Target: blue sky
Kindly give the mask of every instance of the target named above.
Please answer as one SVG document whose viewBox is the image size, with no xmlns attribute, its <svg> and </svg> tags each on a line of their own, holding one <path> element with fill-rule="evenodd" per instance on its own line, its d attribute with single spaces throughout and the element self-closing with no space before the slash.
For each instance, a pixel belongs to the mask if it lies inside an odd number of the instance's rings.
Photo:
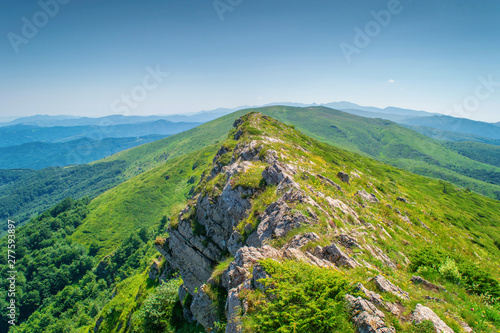
<svg viewBox="0 0 500 333">
<path fill-rule="evenodd" d="M 389 0 L 314 1 L 282 0 L 218 0 L 219 14 L 212 0 L 42 0 L 38 1 L 3 1 L 0 5 L 0 116 L 44 114 L 64 114 L 94 116 L 113 114 L 169 114 L 277 102 L 325 103 L 344 100 L 377 107 L 395 106 L 448 114 L 486 121 L 500 121 L 500 45 L 498 24 L 500 1 L 431 0 Z M 373 13 L 389 13 L 390 22 L 382 24 L 375 20 Z M 369 38 L 356 43 L 356 27 Z M 358 50 L 346 59 L 345 44 Z M 37 34 L 25 27 L 26 23 L 39 25 Z M 156 69 L 163 73 L 157 81 L 149 75 Z M 52 16 L 45 14 L 40 3 L 51 11 Z M 54 6 L 55 1 L 60 1 L 58 10 Z"/>
</svg>

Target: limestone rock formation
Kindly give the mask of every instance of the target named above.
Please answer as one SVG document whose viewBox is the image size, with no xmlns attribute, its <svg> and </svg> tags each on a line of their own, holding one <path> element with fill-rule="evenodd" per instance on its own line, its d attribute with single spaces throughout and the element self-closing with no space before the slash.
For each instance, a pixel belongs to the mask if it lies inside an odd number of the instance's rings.
<svg viewBox="0 0 500 333">
<path fill-rule="evenodd" d="M 334 243 L 330 244 L 332 245 L 323 248 L 319 246 L 314 250 L 314 255 L 321 259 L 325 259 L 339 266 L 344 266 L 350 268 L 354 268 L 360 266 L 360 265 L 357 261 L 350 257 L 346 254 Z"/>
<path fill-rule="evenodd" d="M 363 201 L 373 203 L 378 203 L 379 201 L 377 197 L 374 194 L 368 193 L 364 190 L 361 190 L 356 193 L 356 196 L 359 196 Z"/>
<path fill-rule="evenodd" d="M 412 319 L 415 324 L 419 324 L 425 320 L 431 321 L 434 325 L 436 332 L 441 333 L 453 333 L 455 332 L 430 309 L 418 303 L 412 315 Z"/>
<path fill-rule="evenodd" d="M 381 291 L 390 293 L 402 299 L 409 300 L 409 294 L 400 288 L 389 281 L 383 276 L 379 275 L 374 278 L 374 281 L 376 285 Z"/>
<path fill-rule="evenodd" d="M 385 321 L 385 314 L 381 311 L 371 302 L 360 297 L 356 298 L 351 295 L 346 295 L 345 298 L 351 311 L 353 317 L 352 319 L 357 328 L 357 333 L 394 333 L 396 332 L 394 328 L 388 326 Z"/>
</svg>

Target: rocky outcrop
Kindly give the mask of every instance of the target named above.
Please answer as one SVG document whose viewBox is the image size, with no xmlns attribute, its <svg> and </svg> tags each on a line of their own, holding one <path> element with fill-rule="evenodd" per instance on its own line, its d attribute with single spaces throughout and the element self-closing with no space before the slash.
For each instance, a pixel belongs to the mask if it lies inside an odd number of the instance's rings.
<svg viewBox="0 0 500 333">
<path fill-rule="evenodd" d="M 223 285 L 227 290 L 232 289 L 243 283 L 247 279 L 251 278 L 250 270 L 258 261 L 269 258 L 277 259 L 282 257 L 283 253 L 280 251 L 270 246 L 266 245 L 260 248 L 250 247 L 243 247 L 237 252 L 234 261 L 230 265 L 227 272 L 228 279 L 227 281 L 227 285 Z"/>
<path fill-rule="evenodd" d="M 363 293 L 367 299 L 377 306 L 382 307 L 389 311 L 394 315 L 399 317 L 402 313 L 402 308 L 397 305 L 393 303 L 384 301 L 382 297 L 378 294 L 365 288 L 360 282 L 356 287 L 356 291 L 359 291 Z"/>
<path fill-rule="evenodd" d="M 247 306 L 244 300 L 242 301 L 240 298 L 240 294 L 242 290 L 247 289 L 251 289 L 251 280 L 247 280 L 237 287 L 229 290 L 226 304 L 226 314 L 228 322 L 227 324 L 225 333 L 242 333 L 242 325 L 241 318 L 246 311 Z"/>
<path fill-rule="evenodd" d="M 333 187 L 337 190 L 340 191 L 342 190 L 341 187 L 330 179 L 320 174 L 317 174 L 318 179 L 319 178 L 325 183 Z"/>
<path fill-rule="evenodd" d="M 252 282 L 254 287 L 259 290 L 264 291 L 267 289 L 263 281 L 265 279 L 270 278 L 270 275 L 268 275 L 261 265 L 258 264 L 253 267 Z"/>
<path fill-rule="evenodd" d="M 265 211 L 261 218 L 261 221 L 256 231 L 249 236 L 247 243 L 250 246 L 258 247 L 263 245 L 264 241 L 272 238 L 276 238 L 284 236 L 290 230 L 304 225 L 309 223 L 308 218 L 300 212 L 293 212 L 285 200 L 287 196 L 291 196 L 289 192 L 288 195 L 285 195 L 269 206 Z"/>
<path fill-rule="evenodd" d="M 190 309 L 196 320 L 199 323 L 207 329 L 214 329 L 214 323 L 219 320 L 216 309 L 214 307 L 212 301 L 208 295 L 205 290 L 209 287 L 204 284 L 199 289 L 197 293 L 195 293 Z"/>
<path fill-rule="evenodd" d="M 282 252 L 269 246 L 263 246 L 262 248 L 244 247 L 237 252 L 235 259 L 230 265 L 226 272 L 224 272 L 222 285 L 228 292 L 228 297 L 226 303 L 226 315 L 228 320 L 228 324 L 226 329 L 226 333 L 233 332 L 231 333 L 241 332 L 241 317 L 245 314 L 246 310 L 245 305 L 240 298 L 241 291 L 247 289 L 252 289 L 252 285 L 264 291 L 265 287 L 261 280 L 268 277 L 267 273 L 256 263 L 260 260 L 271 258 L 277 259 L 282 257 Z M 253 273 L 249 272 L 253 267 Z"/>
<path fill-rule="evenodd" d="M 385 264 L 387 266 L 393 269 L 397 269 L 397 264 L 390 259 L 381 249 L 374 245 L 371 245 L 367 243 L 366 242 L 363 246 L 373 257 L 379 260 Z"/>
<path fill-rule="evenodd" d="M 149 269 L 149 279 L 153 280 L 154 281 L 157 279 L 160 273 L 160 262 L 159 262 L 155 260 Z"/>
<path fill-rule="evenodd" d="M 206 237 L 194 235 L 193 231 L 189 222 L 182 220 L 181 221 L 177 230 L 169 230 L 169 237 L 166 241 L 163 247 L 157 246 L 157 250 L 165 257 L 171 267 L 179 271 L 183 279 L 185 285 L 191 294 L 194 294 L 195 290 L 200 287 L 210 278 L 213 267 L 216 263 L 222 260 L 222 255 L 220 249 L 214 244 L 210 242 L 206 243 Z"/>
<path fill-rule="evenodd" d="M 343 246 L 347 248 L 360 248 L 360 246 L 357 242 L 356 239 L 348 235 L 344 234 L 340 234 L 335 237 L 339 243 Z"/>
<path fill-rule="evenodd" d="M 454 333 L 454 331 L 443 321 L 429 308 L 424 306 L 418 303 L 412 315 L 412 320 L 414 324 L 419 324 L 426 320 L 431 321 L 433 324 L 436 332 L 441 333 Z"/>
<path fill-rule="evenodd" d="M 350 257 L 346 254 L 333 242 L 331 245 L 324 248 L 317 246 L 314 251 L 313 254 L 317 257 L 321 259 L 325 259 L 337 265 L 338 266 L 342 266 L 350 268 L 354 268 L 360 266 L 354 259 Z"/>
<path fill-rule="evenodd" d="M 374 194 L 368 193 L 364 190 L 360 190 L 362 191 L 358 191 L 355 195 L 361 198 L 363 201 L 371 203 L 378 203 L 379 201 L 378 199 Z"/>
<path fill-rule="evenodd" d="M 374 281 L 376 285 L 381 291 L 390 293 L 400 298 L 405 300 L 409 300 L 409 294 L 389 281 L 383 276 L 382 275 L 378 275 L 372 280 Z"/>
<path fill-rule="evenodd" d="M 330 197 L 326 197 L 325 199 L 330 206 L 335 210 L 338 210 L 343 214 L 347 215 L 348 218 L 344 221 L 351 224 L 360 224 L 360 222 L 358 219 L 358 214 L 350 207 L 339 199 L 334 199 Z"/>
<path fill-rule="evenodd" d="M 447 290 L 446 289 L 440 286 L 435 285 L 419 276 L 414 276 L 411 278 L 411 282 L 418 285 L 423 285 L 421 286 L 425 288 L 424 289 L 436 292 L 443 291 Z"/>
<path fill-rule="evenodd" d="M 394 328 L 388 326 L 385 321 L 385 314 L 381 311 L 371 302 L 360 297 L 356 298 L 351 295 L 346 295 L 345 298 L 352 315 L 352 322 L 356 325 L 358 333 L 394 333 L 396 332 Z"/>
<path fill-rule="evenodd" d="M 338 173 L 337 176 L 342 182 L 349 184 L 350 178 L 350 176 L 346 173 L 341 171 L 341 172 Z"/>
<path fill-rule="evenodd" d="M 292 248 L 299 249 L 311 242 L 315 242 L 320 240 L 320 238 L 316 233 L 312 232 L 304 234 L 302 234 L 294 236 L 284 247 L 284 249 L 287 249 Z"/>
<path fill-rule="evenodd" d="M 169 237 L 155 246 L 167 260 L 167 267 L 179 271 L 184 284 L 178 291 L 186 320 L 199 322 L 208 331 L 213 330 L 217 321 L 227 319 L 226 333 L 242 333 L 242 318 L 253 308 L 249 293 L 259 290 L 272 300 L 272 285 L 264 282 L 271 277 L 263 268 L 267 266 L 260 262 L 265 259 L 302 261 L 322 268 L 340 270 L 369 267 L 373 270 L 379 270 L 362 259 L 358 254 L 369 255 L 395 270 L 400 266 L 375 245 L 381 239 L 388 242 L 395 241 L 393 222 L 385 220 L 389 232 L 377 222 L 378 218 L 363 208 L 366 204 L 379 202 L 378 197 L 363 190 L 355 193 L 361 200 L 343 195 L 341 186 L 318 172 L 325 172 L 325 168 L 313 162 L 305 163 L 314 150 L 302 148 L 294 141 L 288 142 L 272 137 L 258 127 L 258 123 L 269 120 L 261 116 L 237 120 L 233 138 L 239 142 L 229 141 L 220 148 L 213 161 L 213 169 L 205 171 L 186 208 L 173 218 L 168 231 Z M 373 332 L 377 333 L 396 332 L 387 324 L 383 309 L 400 318 L 404 309 L 399 302 L 392 303 L 383 299 L 384 294 L 371 291 L 359 283 L 357 290 L 362 297 L 347 295 L 345 299 L 359 332 Z M 406 301 L 410 295 L 381 276 L 376 276 L 373 282 L 382 291 L 396 295 Z M 303 232 L 283 243 L 273 241 L 285 237 L 292 229 L 302 228 L 319 232 Z M 214 304 L 215 295 L 228 292 L 224 310 Z M 348 189 L 351 180 L 349 174 L 340 171 L 336 176 Z M 418 308 L 414 314 L 415 323 L 430 314 Z M 219 264 L 231 256 L 235 258 L 222 273 Z M 318 246 L 311 250 L 312 246 L 327 239 L 330 245 L 324 247 Z M 151 277 L 157 279 L 160 270 L 152 266 Z M 431 287 L 428 282 L 420 278 L 413 281 Z M 360 172 L 352 172 L 353 182 L 357 182 Z M 322 192 L 312 186 L 323 182 Z M 286 150 L 285 145 L 298 149 L 294 152 Z M 268 244 L 284 244 L 282 248 L 273 247 Z M 243 123 L 249 124 L 254 128 L 244 128 Z M 371 224 L 362 219 L 364 213 Z M 398 260 L 402 256 L 390 254 Z M 382 195 L 369 185 L 378 196 Z M 262 134 L 252 136 L 251 131 Z M 302 188 L 303 181 L 310 183 Z"/>
</svg>

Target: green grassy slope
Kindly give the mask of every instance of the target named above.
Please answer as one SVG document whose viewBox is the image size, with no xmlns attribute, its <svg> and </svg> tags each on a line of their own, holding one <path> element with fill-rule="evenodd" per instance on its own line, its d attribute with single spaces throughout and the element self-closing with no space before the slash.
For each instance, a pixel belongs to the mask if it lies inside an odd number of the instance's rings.
<svg viewBox="0 0 500 333">
<path fill-rule="evenodd" d="M 6 229 L 5 219 L 9 217 L 23 223 L 69 196 L 76 199 L 86 196 L 94 197 L 136 175 L 160 165 L 173 158 L 201 149 L 224 139 L 236 116 L 230 115 L 213 121 L 182 133 L 157 141 L 126 150 L 114 155 L 87 165 L 81 165 L 63 168 L 51 168 L 34 171 L 30 170 L 16 172 L 11 170 L 0 170 L 0 234 L 4 233 Z"/>
<path fill-rule="evenodd" d="M 101 257 L 110 254 L 123 239 L 133 232 L 143 227 L 149 228 L 160 220 L 162 216 L 167 215 L 175 204 L 182 202 L 187 198 L 190 188 L 195 186 L 199 180 L 202 172 L 210 163 L 218 147 L 214 145 L 172 160 L 149 171 L 135 177 L 104 193 L 92 201 L 89 206 L 90 212 L 82 224 L 71 237 L 81 244 L 88 246 L 93 242 L 97 242 L 100 248 L 97 257 Z"/>
<path fill-rule="evenodd" d="M 445 179 L 465 188 L 467 187 L 479 193 L 495 198 L 500 198 L 500 184 L 498 176 L 500 172 L 500 168 L 473 160 L 442 146 L 441 142 L 432 139 L 387 120 L 362 118 L 342 112 L 323 107 L 295 108 L 278 106 L 256 109 L 256 110 L 286 123 L 295 125 L 297 129 L 317 139 L 341 148 L 360 153 L 409 171 L 428 176 Z"/>
<path fill-rule="evenodd" d="M 449 149 L 453 150 L 460 154 L 475 160 L 498 167 L 500 167 L 500 146 L 494 145 L 475 142 L 444 142 L 443 145 Z"/>
<path fill-rule="evenodd" d="M 38 255 L 43 255 L 42 251 L 51 251 L 68 244 L 82 251 L 88 251 L 88 256 L 93 255 L 93 269 L 80 270 L 65 288 L 58 283 L 58 289 L 51 287 L 52 295 L 42 305 L 30 308 L 34 313 L 16 332 L 34 332 L 50 320 L 50 327 L 43 332 L 63 331 L 69 332 L 79 327 L 84 327 L 95 322 L 92 318 L 98 315 L 104 318 L 100 332 L 122 332 L 128 317 L 154 287 L 154 283 L 148 279 L 147 270 L 156 255 L 153 245 L 155 235 L 163 231 L 165 227 L 161 221 L 164 216 L 171 216 L 171 212 L 186 204 L 191 188 L 197 185 L 203 171 L 211 166 L 213 157 L 219 147 L 214 145 L 170 160 L 147 172 L 137 176 L 100 195 L 85 206 L 84 218 L 74 224 L 72 216 L 67 223 L 77 228 L 61 227 L 62 236 L 56 239 L 56 244 L 41 250 L 27 236 L 35 232 L 41 244 L 45 244 L 44 237 L 51 234 L 43 231 L 38 237 L 38 231 L 41 220 L 34 220 L 19 232 L 18 238 L 24 240 L 18 253 L 18 270 L 28 277 L 30 269 L 25 262 Z M 98 263 L 104 257 L 106 275 L 96 269 Z M 7 249 L 7 238 L 1 239 L 2 251 Z M 20 283 L 20 294 L 27 292 L 25 283 Z M 59 224 L 49 220 L 49 228 L 57 228 Z M 148 238 L 146 244 L 137 239 L 137 235 Z M 54 214 L 55 219 L 64 221 L 65 217 Z M 8 269 L 2 258 L 1 269 Z M 3 312 L 5 304 L 0 298 L 0 306 Z M 57 255 L 65 258 L 69 256 L 58 252 Z M 93 312 L 92 316 L 88 318 L 88 311 Z M 34 250 L 28 246 L 36 246 Z"/>
<path fill-rule="evenodd" d="M 494 198 L 500 198 L 500 189 L 498 175 L 500 168 L 471 159 L 443 146 L 440 142 L 386 120 L 364 118 L 323 107 L 300 108 L 275 106 L 257 109 L 261 112 L 286 123 L 293 124 L 300 130 L 321 141 L 375 158 L 386 163 L 420 174 L 448 180 L 458 185 Z M 89 166 L 78 166 L 61 169 L 43 170 L 32 172 L 24 178 L 5 183 L 1 188 L 0 218 L 13 217 L 23 221 L 52 206 L 69 195 L 77 199 L 86 195 L 94 197 L 106 190 L 134 176 L 151 169 L 171 159 L 221 141 L 229 130 L 233 121 L 250 110 L 242 110 L 165 139 L 130 149 L 90 164 L 90 168 L 99 168 L 109 162 L 114 162 L 112 175 L 109 170 L 103 182 L 101 172 L 87 173 Z M 84 189 L 75 184 L 83 181 L 87 184 Z M 5 230 L 3 219 L 1 227 Z"/>
<path fill-rule="evenodd" d="M 318 245 L 326 246 L 334 242 L 360 263 L 368 262 L 353 269 L 340 266 L 340 274 L 327 276 L 328 268 L 309 267 L 306 263 L 268 260 L 261 263 L 272 277 L 268 281 L 272 287 L 267 291 L 245 286 L 237 295 L 240 300 L 246 299 L 248 306 L 243 322 L 247 332 L 275 332 L 280 328 L 285 332 L 329 331 L 355 332 L 341 321 L 350 317 L 340 311 L 329 312 L 344 303 L 335 296 L 344 292 L 353 292 L 352 287 L 361 282 L 371 290 L 376 290 L 375 284 L 368 279 L 381 274 L 409 293 L 410 299 L 402 300 L 388 293 L 381 293 L 385 301 L 399 302 L 403 313 L 399 318 L 386 312 L 387 319 L 397 332 L 431 332 L 424 330 L 416 330 L 409 317 L 418 303 L 432 308 L 455 332 L 462 332 L 459 320 L 464 320 L 477 332 L 496 332 L 500 325 L 500 202 L 480 195 L 456 188 L 452 184 L 410 173 L 367 157 L 319 142 L 297 131 L 293 128 L 257 114 L 243 117 L 244 123 L 238 128 L 239 138 L 237 143 L 231 138 L 223 145 L 230 150 L 217 161 L 222 166 L 232 161 L 246 165 L 245 171 L 229 178 L 217 176 L 198 187 L 197 193 L 208 197 L 215 207 L 225 198 L 214 188 L 229 185 L 233 188 L 253 189 L 248 217 L 240 220 L 236 227 L 243 242 L 257 228 L 266 209 L 290 188 L 280 191 L 274 186 L 266 183 L 262 172 L 268 166 L 264 158 L 270 149 L 278 152 L 278 161 L 297 171 L 291 177 L 315 203 L 306 200 L 286 201 L 293 214 L 300 213 L 307 218 L 307 222 L 285 235 L 263 242 L 279 249 L 296 234 L 314 232 L 320 236 L 320 240 L 307 245 L 302 251 L 312 250 Z M 184 228 L 190 223 L 191 227 L 206 244 L 211 244 L 211 234 L 196 229 L 196 214 L 185 214 L 182 221 L 171 225 L 171 229 Z M 421 286 L 409 282 L 412 275 L 420 275 L 434 283 L 444 286 L 447 291 L 430 292 Z M 234 146 L 243 147 L 251 142 L 257 149 L 260 160 L 241 161 L 242 151 Z M 207 282 L 205 289 L 216 305 L 224 293 L 220 291 L 220 282 Z M 340 245 L 338 234 L 344 234 L 355 238 L 359 246 Z M 362 190 L 374 194 L 378 200 L 374 202 L 365 201 L 355 194 Z M 341 191 L 321 181 L 318 173 L 340 183 Z M 334 208 L 326 197 L 339 200 L 351 210 Z M 339 170 L 351 175 L 349 184 L 343 183 L 336 177 Z M 215 266 L 212 277 L 216 280 L 224 269 Z M 197 211 L 196 200 L 190 202 L 191 211 Z M 164 251 L 173 251 L 166 241 Z M 227 261 L 222 261 L 220 266 L 227 267 Z M 375 247 L 380 250 L 369 250 L 366 246 Z"/>
<path fill-rule="evenodd" d="M 139 234 L 142 227 L 149 231 L 149 241 L 125 259 L 134 261 L 126 271 L 119 274 L 120 266 L 108 266 L 117 270 L 115 275 L 92 279 L 92 273 L 75 285 L 68 286 L 49 300 L 22 326 L 13 332 L 32 332 L 35 326 L 45 322 L 64 323 L 67 333 L 79 326 L 86 333 L 99 318 L 103 318 L 102 332 L 125 332 L 127 328 L 126 321 L 132 313 L 140 308 L 142 300 L 155 289 L 144 272 L 154 256 L 153 239 L 160 231 L 159 222 L 164 215 L 171 216 L 185 206 L 191 189 L 197 184 L 202 173 L 211 170 L 213 157 L 223 141 L 220 137 L 227 137 L 227 132 L 212 134 L 212 140 L 220 142 L 184 155 L 183 145 L 177 146 L 171 142 L 172 155 L 179 156 L 167 161 L 151 161 L 151 156 L 161 156 L 163 147 L 162 143 L 155 143 L 145 149 L 133 149 L 114 156 L 105 162 L 126 161 L 136 168 L 129 168 L 130 176 L 142 168 L 153 168 L 96 197 L 87 207 L 89 211 L 76 229 L 66 240 L 94 249 L 96 261 L 108 256 L 119 256 L 129 241 L 130 235 Z M 411 233 L 422 235 L 415 239 L 407 234 L 390 233 L 398 242 L 381 241 L 379 245 L 393 259 L 399 258 L 398 252 L 404 248 L 401 242 L 410 241 L 419 247 L 424 246 L 429 238 L 451 253 L 457 250 L 463 258 L 479 262 L 486 268 L 498 274 L 498 266 L 500 255 L 500 202 L 458 189 L 451 184 L 409 173 L 358 154 L 324 144 L 299 133 L 286 125 L 270 129 L 266 135 L 279 137 L 304 147 L 309 151 L 304 161 L 304 151 L 286 146 L 293 161 L 314 162 L 313 170 L 334 179 L 339 168 L 349 173 L 357 168 L 362 174 L 361 179 L 353 179 L 351 185 L 342 184 L 344 194 L 335 193 L 315 180 L 308 181 L 313 187 L 335 198 L 341 198 L 353 206 L 357 205 L 353 194 L 361 188 L 371 188 L 382 200 L 382 204 L 369 208 L 367 222 L 377 224 L 392 221 Z M 245 112 L 239 112 L 207 126 L 214 126 L 198 133 L 198 140 L 209 132 L 232 126 L 233 118 Z M 177 142 L 186 142 L 192 151 L 208 142 L 192 142 L 188 136 L 181 135 Z M 388 208 L 389 204 L 412 218 L 413 225 L 409 226 L 392 210 Z M 479 301 L 462 293 L 456 304 L 471 304 Z M 97 286 L 94 292 L 82 299 L 81 291 L 88 285 Z M 439 235 L 435 237 L 416 223 L 420 219 Z M 404 196 L 411 201 L 408 205 L 395 201 L 395 196 Z M 58 304 L 69 304 L 67 309 L 62 312 L 58 308 Z M 297 129 L 304 120 L 296 113 Z M 91 316 L 83 310 L 71 312 L 71 309 L 88 309 L 92 309 Z M 407 275 L 395 275 L 402 280 Z M 57 332 L 56 328 L 51 328 L 48 332 Z M 467 313 L 468 317 L 475 318 L 473 314 Z M 274 148 L 280 150 L 279 142 Z M 295 179 L 302 184 L 305 180 Z M 358 213 L 363 209 L 356 206 Z"/>
</svg>

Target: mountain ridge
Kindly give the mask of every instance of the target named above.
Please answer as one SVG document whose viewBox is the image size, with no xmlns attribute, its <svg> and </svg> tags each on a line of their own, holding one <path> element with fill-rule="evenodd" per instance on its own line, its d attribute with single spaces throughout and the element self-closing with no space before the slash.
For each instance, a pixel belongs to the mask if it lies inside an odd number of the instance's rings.
<svg viewBox="0 0 500 333">
<path fill-rule="evenodd" d="M 191 316 L 207 330 L 218 330 L 233 333 L 246 331 L 273 332 L 277 329 L 292 329 L 298 325 L 304 329 L 314 326 L 320 327 L 319 332 L 360 330 L 395 332 L 394 325 L 400 331 L 409 332 L 424 320 L 431 321 L 432 328 L 444 327 L 446 332 L 454 332 L 448 325 L 460 328 L 459 317 L 439 317 L 428 307 L 418 304 L 414 310 L 408 302 L 415 292 L 405 292 L 380 274 L 381 270 L 400 283 L 405 280 L 397 272 L 407 271 L 410 261 L 401 253 L 388 255 L 376 245 L 363 245 L 362 234 L 354 230 L 380 229 L 392 243 L 405 233 L 394 230 L 394 224 L 399 225 L 393 217 L 390 222 L 366 222 L 363 210 L 378 206 L 398 212 L 401 223 L 415 225 L 405 242 L 411 241 L 416 246 L 415 234 L 423 234 L 444 241 L 456 227 L 450 224 L 447 232 L 435 228 L 428 218 L 416 219 L 412 213 L 401 213 L 399 207 L 403 201 L 406 210 L 421 205 L 415 196 L 418 190 L 413 193 L 394 192 L 366 182 L 371 193 L 359 188 L 360 180 L 371 176 L 356 169 L 355 154 L 325 146 L 266 116 L 252 112 L 235 121 L 234 129 L 215 157 L 212 169 L 201 182 L 187 206 L 173 217 L 166 238 L 155 243 L 171 269 L 179 270 L 186 292 L 192 295 L 192 301 L 183 303 L 185 316 Z M 362 267 L 373 274 L 366 284 L 374 278 L 379 290 L 399 297 L 399 303 L 384 303 L 379 295 L 358 284 L 357 290 L 365 294 L 355 299 L 355 290 L 345 285 L 341 296 L 345 296 L 352 316 L 335 314 L 335 323 L 311 321 L 295 312 L 300 308 L 304 313 L 311 310 L 304 294 L 312 293 L 311 297 L 317 297 L 311 289 L 303 290 L 299 308 L 280 301 L 293 292 L 291 284 L 281 291 L 280 283 L 287 283 L 290 274 L 295 274 L 290 283 L 310 283 L 295 270 L 306 270 L 315 266 L 314 274 L 320 275 L 331 270 L 339 270 L 351 279 L 351 286 L 367 278 Z M 328 311 L 320 302 L 310 314 Z M 358 316 L 360 307 L 372 308 L 368 314 Z M 280 270 L 292 268 L 284 276 L 280 276 Z M 337 298 L 337 302 L 328 306 L 340 306 L 344 302 Z M 498 289 L 494 292 L 500 296 L 500 284 L 492 282 Z M 325 155 L 316 154 L 332 149 L 332 153 Z M 364 249 L 359 252 L 352 252 L 353 247 Z M 491 248 L 495 256 L 500 249 Z M 328 162 L 318 156 L 332 158 Z M 386 173 L 397 172 L 388 167 Z M 380 261 L 374 270 L 374 260 Z M 346 321 L 350 317 L 354 327 Z M 354 277 L 363 275 L 360 281 Z M 338 293 L 340 285 L 334 285 Z M 360 255 L 367 250 L 368 256 Z M 317 188 L 323 183 L 320 193 Z M 288 266 L 292 261 L 298 264 Z"/>
<path fill-rule="evenodd" d="M 63 194 L 67 192 L 66 181 L 72 182 L 81 173 L 87 175 L 87 169 L 97 167 L 111 161 L 116 169 L 110 168 L 106 183 L 110 186 L 116 185 L 134 176 L 159 165 L 169 159 L 204 147 L 224 139 L 226 132 L 230 130 L 232 123 L 235 119 L 252 110 L 257 110 L 289 124 L 294 124 L 302 131 L 322 141 L 370 156 L 417 173 L 450 180 L 461 186 L 495 198 L 500 191 L 497 185 L 488 183 L 489 179 L 495 180 L 497 167 L 478 162 L 442 146 L 441 142 L 431 140 L 415 132 L 385 120 L 363 118 L 323 107 L 297 108 L 273 106 L 265 108 L 244 110 L 236 112 L 182 133 L 154 142 L 118 153 L 102 160 L 93 162 L 88 166 L 78 166 L 62 169 L 41 170 L 38 176 L 26 174 L 22 181 L 31 185 L 28 189 L 20 184 L 21 180 L 5 183 L 0 212 L 4 216 L 16 216 L 21 209 L 24 221 L 34 213 L 47 209 L 63 199 Z M 37 198 L 32 193 L 34 189 L 43 194 L 43 205 L 35 212 Z M 47 187 L 45 183 L 53 185 L 53 201 L 44 194 Z M 71 192 L 78 198 L 103 192 Z M 11 179 L 7 171 L 0 171 L 0 178 Z M 84 181 L 98 180 L 101 176 L 97 175 Z M 27 197 L 36 199 L 25 203 Z M 484 180 L 477 180 L 470 177 L 476 177 Z"/>
<path fill-rule="evenodd" d="M 478 332 L 487 332 L 500 325 L 498 302 L 484 295 L 497 295 L 498 282 L 488 272 L 498 276 L 500 252 L 500 203 L 455 187 L 448 183 L 416 175 L 349 151 L 327 145 L 265 115 L 246 113 L 226 138 L 204 149 L 172 159 L 136 176 L 87 203 L 59 205 L 39 217 L 20 231 L 20 246 L 45 246 L 35 241 L 46 237 L 47 228 L 70 234 L 60 241 L 81 250 L 81 243 L 95 261 L 77 284 L 63 285 L 22 324 L 17 332 L 45 331 L 148 332 L 166 330 L 204 332 L 192 320 L 224 332 L 239 332 L 238 326 L 265 332 L 276 332 L 279 326 L 292 328 L 290 318 L 305 331 L 313 326 L 318 333 L 331 331 L 354 332 L 362 320 L 351 309 L 368 304 L 373 311 L 367 324 L 403 332 L 413 332 L 414 325 L 429 325 L 422 318 L 435 320 L 431 325 L 445 325 L 458 333 L 468 325 Z M 154 244 L 165 255 L 182 261 L 181 282 L 152 251 Z M 183 251 L 171 251 L 167 237 L 189 240 Z M 32 252 L 17 265 L 21 273 L 27 258 L 46 260 Z M 206 264 L 192 259 L 210 257 L 215 254 L 218 260 Z M 422 280 L 437 287 L 436 291 L 425 289 Z M 68 226 L 58 229 L 58 223 L 75 224 L 74 231 Z M 200 248 L 192 258 L 190 247 Z M 201 273 L 186 276 L 185 270 Z M 284 317 L 268 316 L 274 313 L 283 313 Z M 74 220 L 72 210 L 82 217 Z M 274 299 L 269 293 L 270 289 L 276 291 Z M 243 312 L 235 311 L 240 303 Z M 221 228 L 226 223 L 236 226 Z M 38 268 L 39 275 L 44 276 L 44 271 Z"/>
</svg>

